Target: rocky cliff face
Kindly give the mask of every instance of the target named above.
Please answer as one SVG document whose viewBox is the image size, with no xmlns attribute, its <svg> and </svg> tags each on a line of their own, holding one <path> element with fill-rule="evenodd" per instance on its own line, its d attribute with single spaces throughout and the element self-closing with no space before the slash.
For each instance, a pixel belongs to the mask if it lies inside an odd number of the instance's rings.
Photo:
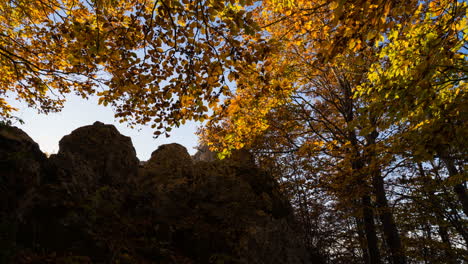
<svg viewBox="0 0 468 264">
<path fill-rule="evenodd" d="M 97 123 L 79 128 L 60 140 L 60 151 L 47 159 L 37 145 L 27 134 L 15 127 L 0 127 L 0 245 L 0 263 L 320 263 L 318 259 L 312 259 L 302 246 L 295 226 L 291 207 L 279 191 L 277 183 L 265 172 L 255 167 L 248 155 L 240 153 L 234 159 L 222 161 L 193 161 L 183 146 L 176 144 L 163 145 L 153 152 L 150 160 L 141 165 L 136 157 L 130 138 L 121 135 L 114 126 Z"/>
</svg>

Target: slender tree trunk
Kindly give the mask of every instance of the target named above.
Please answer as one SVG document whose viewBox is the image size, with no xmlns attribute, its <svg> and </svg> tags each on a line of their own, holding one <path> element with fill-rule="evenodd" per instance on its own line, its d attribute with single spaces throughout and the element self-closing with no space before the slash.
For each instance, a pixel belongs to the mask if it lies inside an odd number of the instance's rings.
<svg viewBox="0 0 468 264">
<path fill-rule="evenodd" d="M 407 262 L 405 254 L 402 245 L 398 230 L 394 221 L 393 215 L 389 207 L 384 186 L 384 182 L 378 162 L 376 159 L 376 140 L 378 136 L 378 132 L 374 131 L 367 137 L 368 149 L 367 154 L 369 170 L 372 176 L 372 184 L 373 190 L 376 200 L 377 213 L 382 224 L 385 242 L 389 249 L 390 253 L 390 257 L 392 264 L 406 264 Z"/>
<path fill-rule="evenodd" d="M 422 192 L 427 196 L 427 198 L 434 203 L 433 208 L 435 208 L 434 213 L 435 217 L 438 218 L 440 222 L 437 223 L 438 227 L 438 233 L 445 247 L 445 256 L 448 264 L 457 264 L 456 258 L 453 254 L 452 249 L 450 238 L 447 229 L 444 225 L 445 220 L 444 215 L 440 210 L 444 207 L 436 203 L 437 199 L 433 191 L 431 190 Z M 424 182 L 430 182 L 431 180 L 426 174 L 423 167 L 422 163 L 418 162 L 417 164 L 420 175 L 424 178 Z"/>
<path fill-rule="evenodd" d="M 466 192 L 466 189 L 462 183 L 461 183 L 454 185 L 453 189 L 462 206 L 463 211 L 467 217 L 468 215 L 468 196 Z M 459 173 L 452 159 L 450 158 L 443 158 L 443 160 L 447 167 L 449 174 L 450 177 L 453 177 L 459 174 Z"/>
<path fill-rule="evenodd" d="M 356 222 L 356 226 L 358 234 L 360 246 L 362 251 L 362 257 L 365 264 L 370 264 L 370 260 L 367 248 L 366 241 L 367 240 L 365 234 L 364 225 L 362 220 L 364 219 L 357 217 L 355 218 Z"/>
<path fill-rule="evenodd" d="M 466 192 L 466 188 L 462 185 L 464 184 L 456 184 L 453 188 L 459 200 L 462 204 L 463 212 L 464 212 L 467 217 L 468 215 L 468 197 Z"/>
<path fill-rule="evenodd" d="M 462 205 L 463 212 L 464 212 L 467 217 L 468 215 L 468 197 L 466 189 L 463 183 L 464 182 L 454 185 L 453 189 L 458 199 Z M 460 173 L 456 167 L 453 159 L 447 154 L 443 151 L 439 151 L 439 155 L 441 159 L 445 164 L 449 173 L 449 177 L 454 177 Z"/>
<path fill-rule="evenodd" d="M 371 198 L 367 191 L 360 197 L 360 202 L 358 208 L 360 210 L 359 215 L 362 219 L 363 228 L 366 242 L 367 253 L 362 256 L 366 258 L 364 261 L 365 263 L 374 264 L 378 264 L 382 263 L 380 258 L 380 253 L 378 245 L 378 241 L 374 219 L 374 215 L 373 206 L 371 202 Z M 363 176 L 364 161 L 362 156 L 356 151 L 356 156 L 354 161 L 352 163 L 353 174 L 359 177 L 355 184 L 360 188 L 367 188 L 367 184 Z"/>
<path fill-rule="evenodd" d="M 425 234 L 425 240 L 430 241 L 432 241 L 432 234 L 431 229 L 427 221 L 424 221 L 424 223 L 422 223 L 422 228 Z M 431 251 L 426 242 L 423 246 L 422 252 L 424 260 L 424 263 L 429 263 L 429 258 L 431 255 Z"/>
<path fill-rule="evenodd" d="M 363 254 L 363 257 L 367 255 L 368 259 L 364 263 L 375 264 L 382 264 L 378 243 L 374 218 L 374 213 L 370 195 L 367 190 L 360 198 L 361 202 L 361 213 L 367 245 L 367 254 Z M 352 154 L 354 155 L 354 159 L 351 165 L 352 166 L 353 174 L 358 177 L 357 184 L 360 188 L 367 188 L 368 182 L 363 171 L 366 165 L 365 161 L 366 157 L 361 154 L 361 146 L 357 139 L 357 132 L 354 128 L 348 132 L 348 140 L 350 141 L 352 148 Z M 346 78 L 340 78 L 337 73 L 333 70 L 336 77 L 344 94 L 343 109 L 341 110 L 348 127 L 354 127 L 350 123 L 354 120 L 355 116 L 354 110 L 355 110 L 351 85 Z"/>
<path fill-rule="evenodd" d="M 366 237 L 368 254 L 370 264 L 378 264 L 382 263 L 379 250 L 374 219 L 374 214 L 372 208 L 370 195 L 364 195 L 361 199 L 362 207 L 362 211 L 364 226 L 365 233 Z"/>
<path fill-rule="evenodd" d="M 452 264 L 456 264 L 457 262 L 456 258 L 452 251 L 452 248 L 450 239 L 449 235 L 447 231 L 447 228 L 442 225 L 439 225 L 438 230 L 439 235 L 445 247 L 445 254 L 447 262 L 447 263 Z"/>
<path fill-rule="evenodd" d="M 380 173 L 373 176 L 373 185 L 376 198 L 376 204 L 378 209 L 378 213 L 380 220 L 382 223 L 383 231 L 386 243 L 389 248 L 391 254 L 392 264 L 403 264 L 407 263 L 406 257 L 404 253 L 399 234 L 398 230 L 394 221 L 393 216 L 388 206 L 388 202 L 385 193 L 384 184 L 383 179 Z"/>
<path fill-rule="evenodd" d="M 449 216 L 447 220 L 463 239 L 467 248 L 468 248 L 468 233 L 465 227 L 458 214 L 457 210 L 456 205 L 452 203 L 452 199 L 445 201 L 448 203 L 448 207 L 445 206 L 439 203 L 437 203 L 438 199 L 436 195 L 435 195 L 433 191 L 424 192 L 431 202 L 432 204 L 432 210 L 441 221 L 445 221 L 445 215 Z M 425 173 L 422 164 L 418 161 L 418 166 L 421 177 L 428 178 L 426 179 L 429 183 L 431 180 Z M 445 193 L 444 189 L 445 196 L 450 196 L 450 194 Z"/>
</svg>

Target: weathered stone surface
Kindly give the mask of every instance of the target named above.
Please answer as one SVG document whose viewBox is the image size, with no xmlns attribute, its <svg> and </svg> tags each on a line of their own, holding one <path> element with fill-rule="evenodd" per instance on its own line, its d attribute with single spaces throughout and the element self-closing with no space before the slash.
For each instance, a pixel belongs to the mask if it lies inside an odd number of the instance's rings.
<svg viewBox="0 0 468 264">
<path fill-rule="evenodd" d="M 154 188 L 155 185 L 160 185 L 169 183 L 169 181 L 178 178 L 185 178 L 190 179 L 192 176 L 192 160 L 185 147 L 176 143 L 160 145 L 157 150 L 153 151 L 149 160 L 140 166 L 139 175 L 139 186 L 145 185 L 150 188 Z"/>
<path fill-rule="evenodd" d="M 181 145 L 176 143 L 162 145 L 151 154 L 151 158 L 147 161 L 146 167 L 152 168 L 156 170 L 160 170 L 170 175 L 182 173 L 184 169 L 190 168 L 192 165 L 192 159 L 188 153 L 186 148 Z"/>
<path fill-rule="evenodd" d="M 219 259 L 232 263 L 232 258 L 241 263 L 313 263 L 301 243 L 300 236 L 295 229 L 292 208 L 279 191 L 279 187 L 271 177 L 261 170 L 254 167 L 243 167 L 239 163 L 227 160 L 212 162 L 198 162 L 195 167 L 195 176 L 192 199 L 196 200 L 192 215 L 198 215 L 201 220 L 194 225 L 195 234 L 205 234 L 194 238 L 194 244 L 202 247 L 209 240 L 214 242 L 212 246 L 204 253 L 212 257 L 216 255 Z M 198 248 L 197 252 L 203 252 L 203 248 Z"/>
<path fill-rule="evenodd" d="M 33 204 L 34 199 L 34 195 L 37 190 L 44 181 L 47 158 L 40 150 L 38 144 L 33 141 L 25 132 L 16 127 L 0 125 L 0 263 L 8 263 L 8 257 L 15 253 L 15 248 L 17 237 L 17 227 L 23 216 L 24 211 L 23 208 Z"/>
<path fill-rule="evenodd" d="M 131 138 L 121 135 L 113 125 L 106 125 L 96 121 L 93 125 L 81 127 L 75 130 L 69 135 L 63 137 L 59 143 L 59 152 L 55 155 L 51 155 L 51 160 L 57 169 L 57 174 L 69 187 L 71 191 L 80 191 L 71 189 L 79 188 L 81 192 L 89 193 L 95 190 L 98 186 L 107 185 L 114 185 L 125 184 L 132 178 L 136 176 L 139 162 L 136 156 L 136 153 L 131 141 Z"/>
<path fill-rule="evenodd" d="M 197 151 L 193 157 L 193 159 L 195 162 L 202 161 L 208 162 L 217 160 L 216 153 L 212 152 L 207 145 L 206 146 L 205 144 L 198 147 Z"/>
<path fill-rule="evenodd" d="M 270 175 L 256 167 L 250 154 L 244 153 L 227 160 L 199 161 L 194 163 L 184 147 L 178 144 L 163 145 L 154 151 L 150 160 L 140 164 L 136 158 L 130 139 L 121 135 L 113 126 L 97 123 L 77 129 L 61 140 L 59 153 L 47 160 L 26 134 L 13 130 L 13 136 L 0 131 L 0 150 L 1 158 L 20 151 L 34 153 L 27 158 L 30 168 L 13 170 L 18 179 L 38 179 L 24 184 L 26 189 L 34 187 L 12 211 L 22 211 L 21 219 L 3 217 L 0 221 L 0 236 L 7 239 L 4 247 L 0 238 L 0 246 L 9 250 L 7 255 L 0 254 L 0 261 L 7 263 L 160 263 L 164 264 L 187 263 L 250 263 L 256 264 L 283 263 L 288 264 L 321 263 L 311 259 L 301 243 L 300 234 L 296 231 L 293 213 L 288 201 L 282 196 L 278 184 Z M 12 236 L 3 236 L 2 223 L 15 228 Z"/>
<path fill-rule="evenodd" d="M 45 155 L 40 150 L 38 144 L 33 141 L 24 131 L 16 127 L 4 126 L 0 126 L 0 207 L 1 211 L 5 212 L 17 207 L 19 202 L 25 194 L 37 187 L 40 183 L 44 172 L 44 165 L 47 159 Z"/>
</svg>

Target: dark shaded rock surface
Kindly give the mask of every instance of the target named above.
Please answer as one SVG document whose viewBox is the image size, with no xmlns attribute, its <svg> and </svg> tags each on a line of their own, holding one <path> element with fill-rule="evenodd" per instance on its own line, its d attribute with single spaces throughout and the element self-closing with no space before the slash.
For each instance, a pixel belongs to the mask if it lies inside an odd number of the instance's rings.
<svg viewBox="0 0 468 264">
<path fill-rule="evenodd" d="M 93 125 L 81 127 L 75 130 L 69 135 L 63 137 L 59 143 L 59 152 L 55 155 L 51 155 L 51 162 L 56 164 L 57 173 L 61 180 L 73 185 L 77 185 L 81 188 L 91 188 L 87 191 L 95 191 L 95 187 L 103 185 L 115 185 L 124 184 L 137 174 L 139 161 L 136 157 L 136 153 L 130 138 L 122 135 L 118 131 L 113 125 L 106 125 L 96 121 Z"/>
<path fill-rule="evenodd" d="M 156 184 L 160 184 L 159 185 L 183 178 L 193 178 L 193 167 L 192 160 L 185 147 L 177 143 L 173 143 L 160 146 L 152 153 L 151 158 L 140 168 L 138 179 L 143 181 L 145 185 L 151 184 L 150 189 Z"/>
<path fill-rule="evenodd" d="M 217 160 L 216 153 L 212 152 L 207 145 L 203 144 L 197 148 L 197 152 L 192 157 L 195 162 L 202 161 L 208 162 Z"/>
<path fill-rule="evenodd" d="M 194 163 L 184 147 L 177 144 L 162 145 L 153 153 L 151 159 L 140 165 L 129 137 L 122 136 L 112 125 L 96 123 L 76 130 L 61 140 L 59 153 L 47 159 L 34 142 L 23 131 L 13 127 L 0 127 L 1 204 L 0 213 L 0 263 L 321 263 L 310 258 L 301 243 L 300 234 L 296 233 L 292 209 L 287 200 L 281 195 L 278 185 L 271 176 L 256 167 L 248 153 L 241 153 L 229 160 L 198 161 Z"/>
<path fill-rule="evenodd" d="M 40 150 L 38 144 L 33 141 L 25 132 L 15 127 L 3 126 L 0 126 L 0 205 L 3 212 L 9 212 L 18 207 L 18 203 L 24 196 L 35 188 L 39 186 L 44 175 L 44 165 L 47 159 L 45 155 Z"/>
</svg>

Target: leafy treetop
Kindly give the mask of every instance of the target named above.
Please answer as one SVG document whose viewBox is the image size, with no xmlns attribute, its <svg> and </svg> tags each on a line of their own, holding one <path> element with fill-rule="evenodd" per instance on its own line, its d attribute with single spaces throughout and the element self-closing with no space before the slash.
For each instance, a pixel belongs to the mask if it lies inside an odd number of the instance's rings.
<svg viewBox="0 0 468 264">
<path fill-rule="evenodd" d="M 229 94 L 224 73 L 242 58 L 243 48 L 241 34 L 254 31 L 249 14 L 240 4 L 247 5 L 253 1 L 175 0 L 157 0 L 153 1 L 137 0 L 128 1 L 108 0 L 81 1 L 75 0 L 1 0 L 0 6 L 0 110 L 3 117 L 9 118 L 15 109 L 7 101 L 8 96 L 22 101 L 44 113 L 59 111 L 65 100 L 65 95 L 73 92 L 85 98 L 94 94 L 99 96 L 99 104 L 114 105 L 117 117 L 133 125 L 152 123 L 156 136 L 165 130 L 170 132 L 170 127 L 192 119 L 199 120 L 206 118 L 207 104 L 217 104 L 219 96 Z"/>
</svg>

